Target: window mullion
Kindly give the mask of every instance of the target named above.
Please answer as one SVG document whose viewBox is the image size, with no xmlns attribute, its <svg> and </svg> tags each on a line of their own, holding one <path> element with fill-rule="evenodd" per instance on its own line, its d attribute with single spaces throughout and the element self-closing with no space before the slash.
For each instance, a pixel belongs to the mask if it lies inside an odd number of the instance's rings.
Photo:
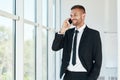
<svg viewBox="0 0 120 80">
<path fill-rule="evenodd" d="M 24 50 L 23 52 L 24 48 L 24 3 L 23 5 L 24 1 L 22 0 L 16 0 L 16 15 L 19 15 L 20 17 L 20 18 L 16 23 L 16 79 L 14 80 L 23 80 L 23 70 L 24 72 L 23 67 L 23 56 Z"/>
</svg>

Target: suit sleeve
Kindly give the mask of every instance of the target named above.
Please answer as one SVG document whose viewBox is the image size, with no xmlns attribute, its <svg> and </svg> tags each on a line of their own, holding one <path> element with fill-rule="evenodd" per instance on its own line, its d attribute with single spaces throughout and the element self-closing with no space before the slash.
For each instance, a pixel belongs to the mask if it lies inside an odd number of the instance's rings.
<svg viewBox="0 0 120 80">
<path fill-rule="evenodd" d="M 97 80 L 98 76 L 99 76 L 102 63 L 102 48 L 100 36 L 99 32 L 97 32 L 94 37 L 93 51 L 93 64 L 92 68 L 90 72 L 89 79 L 87 80 Z"/>
<path fill-rule="evenodd" d="M 52 50 L 57 51 L 63 48 L 64 44 L 64 35 L 56 33 L 55 32 L 55 37 L 53 41 L 52 48 Z"/>
</svg>

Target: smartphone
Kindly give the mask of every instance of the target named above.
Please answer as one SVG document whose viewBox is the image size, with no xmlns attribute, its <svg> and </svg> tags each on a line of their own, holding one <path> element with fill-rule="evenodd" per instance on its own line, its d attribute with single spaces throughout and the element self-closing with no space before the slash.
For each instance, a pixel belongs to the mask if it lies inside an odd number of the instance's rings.
<svg viewBox="0 0 120 80">
<path fill-rule="evenodd" d="M 68 20 L 69 24 L 72 24 L 72 20 L 70 19 Z"/>
</svg>

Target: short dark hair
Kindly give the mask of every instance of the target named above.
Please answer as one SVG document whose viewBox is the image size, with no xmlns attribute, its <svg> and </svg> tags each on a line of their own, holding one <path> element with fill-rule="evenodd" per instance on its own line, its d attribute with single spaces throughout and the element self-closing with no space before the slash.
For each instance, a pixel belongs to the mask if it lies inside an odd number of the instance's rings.
<svg viewBox="0 0 120 80">
<path fill-rule="evenodd" d="M 78 9 L 83 10 L 83 13 L 86 13 L 85 8 L 81 5 L 75 5 L 70 9 L 72 10 L 77 8 Z"/>
</svg>

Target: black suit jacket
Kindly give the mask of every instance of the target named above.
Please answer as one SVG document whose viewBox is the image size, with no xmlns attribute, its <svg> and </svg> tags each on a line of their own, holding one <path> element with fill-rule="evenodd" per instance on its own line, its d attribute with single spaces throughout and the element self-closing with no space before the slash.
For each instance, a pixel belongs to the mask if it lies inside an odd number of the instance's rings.
<svg viewBox="0 0 120 80">
<path fill-rule="evenodd" d="M 102 61 L 102 54 L 101 41 L 100 36 L 98 31 L 91 29 L 86 26 L 83 32 L 79 45 L 79 49 L 78 54 L 79 54 L 79 58 L 82 64 L 87 71 L 88 75 L 88 80 L 97 80 L 98 77 L 100 72 Z M 55 38 L 53 42 L 52 49 L 55 51 L 57 51 L 63 48 L 62 62 L 61 66 L 60 77 L 60 79 L 65 72 L 69 64 L 71 51 L 72 45 L 72 40 L 75 28 L 74 28 L 67 30 L 65 33 L 65 35 L 62 35 L 57 33 L 55 34 Z"/>
</svg>

